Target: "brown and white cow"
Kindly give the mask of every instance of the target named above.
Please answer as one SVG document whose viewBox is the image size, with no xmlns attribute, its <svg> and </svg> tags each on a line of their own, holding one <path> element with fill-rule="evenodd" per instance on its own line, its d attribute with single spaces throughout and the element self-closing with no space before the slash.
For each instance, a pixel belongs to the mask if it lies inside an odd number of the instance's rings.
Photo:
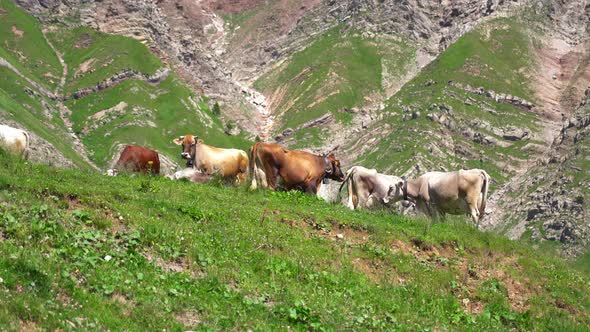
<svg viewBox="0 0 590 332">
<path fill-rule="evenodd" d="M 107 174 L 114 176 L 120 171 L 129 171 L 141 173 L 150 173 L 156 175 L 160 174 L 160 164 L 159 155 L 156 151 L 140 146 L 128 145 L 123 149 L 114 169 L 107 170 Z"/>
<path fill-rule="evenodd" d="M 21 157 L 26 160 L 29 156 L 30 139 L 29 135 L 26 131 L 5 125 L 0 125 L 0 146 L 7 150 L 9 152 Z"/>
<path fill-rule="evenodd" d="M 252 182 L 250 189 L 256 189 L 258 180 L 262 186 L 275 190 L 277 186 L 277 177 L 281 178 L 287 190 L 297 189 L 310 194 L 316 194 L 324 179 L 332 179 L 338 181 L 343 181 L 344 177 L 340 167 L 340 161 L 335 158 L 334 153 L 325 157 L 316 155 L 305 151 L 289 150 L 278 144 L 273 144 L 258 142 L 250 149 L 250 171 Z"/>
<path fill-rule="evenodd" d="M 378 173 L 376 169 L 370 169 L 360 166 L 354 166 L 347 171 L 345 179 L 340 187 L 339 192 L 341 191 L 343 186 L 347 183 L 348 193 L 348 200 L 347 205 L 350 209 L 369 208 L 375 206 L 375 203 L 382 203 L 387 204 L 391 201 L 397 201 L 403 199 L 402 186 L 398 184 L 403 180 L 400 177 Z"/>
<path fill-rule="evenodd" d="M 174 143 L 182 147 L 181 157 L 187 160 L 187 165 L 192 165 L 192 167 L 208 175 L 219 174 L 224 177 L 229 178 L 235 177 L 238 183 L 243 183 L 246 179 L 249 162 L 247 152 L 237 149 L 224 149 L 211 146 L 204 144 L 203 140 L 193 135 L 185 135 L 173 140 Z"/>
<path fill-rule="evenodd" d="M 479 221 L 484 215 L 490 181 L 490 177 L 484 170 L 478 169 L 473 169 L 469 170 L 462 170 L 451 172 L 432 172 L 426 173 L 416 179 L 401 182 L 397 184 L 402 186 L 403 199 L 413 201 L 416 205 L 417 209 L 427 215 L 436 220 L 441 217 L 444 218 L 446 214 L 452 214 L 456 215 L 465 214 L 470 215 L 474 223 L 479 227 Z"/>
</svg>

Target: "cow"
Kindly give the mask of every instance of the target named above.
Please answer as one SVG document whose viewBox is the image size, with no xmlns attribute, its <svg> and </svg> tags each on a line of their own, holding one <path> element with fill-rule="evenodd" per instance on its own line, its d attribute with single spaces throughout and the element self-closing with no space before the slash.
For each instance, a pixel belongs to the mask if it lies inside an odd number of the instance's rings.
<svg viewBox="0 0 590 332">
<path fill-rule="evenodd" d="M 484 215 L 490 181 L 490 177 L 485 170 L 477 169 L 472 169 L 470 170 L 462 170 L 451 172 L 429 172 L 424 174 L 416 179 L 398 182 L 398 186 L 402 185 L 402 191 L 403 199 L 412 201 L 416 204 L 416 208 L 423 213 L 435 220 L 442 218 L 444 219 L 446 214 L 460 215 L 465 214 L 469 215 L 478 228 L 480 220 Z M 395 191 L 394 187 L 390 187 L 390 192 Z M 394 193 L 394 199 L 399 199 Z"/>
<path fill-rule="evenodd" d="M 26 131 L 5 125 L 0 125 L 0 146 L 7 150 L 8 152 L 16 155 L 26 160 L 29 158 L 30 138 L 29 134 Z"/>
<path fill-rule="evenodd" d="M 131 145 L 127 145 L 122 151 L 118 160 L 115 165 L 115 168 L 107 171 L 107 174 L 112 176 L 116 175 L 119 171 L 124 170 L 146 174 L 147 172 L 157 176 L 160 172 L 160 161 L 158 152 L 144 147 Z"/>
<path fill-rule="evenodd" d="M 402 186 L 398 184 L 403 180 L 400 177 L 378 173 L 376 169 L 370 169 L 360 166 L 354 166 L 347 171 L 346 176 L 338 191 L 339 193 L 346 184 L 348 191 L 348 199 L 347 206 L 352 210 L 360 208 L 371 208 L 376 203 L 380 202 L 387 205 L 391 200 L 396 201 L 400 200 L 403 196 L 402 191 Z"/>
<path fill-rule="evenodd" d="M 340 162 L 332 153 L 324 157 L 304 151 L 292 150 L 288 150 L 284 147 L 278 144 L 274 144 L 258 142 L 250 149 L 250 174 L 252 182 L 250 188 L 257 189 L 257 181 L 260 181 L 262 186 L 270 188 L 272 190 L 276 190 L 277 186 L 277 176 L 282 180 L 287 190 L 297 189 L 310 194 L 316 195 L 324 179 L 332 179 L 338 181 L 344 181 L 344 175 L 340 167 Z"/>
<path fill-rule="evenodd" d="M 205 174 L 193 168 L 186 168 L 181 170 L 180 170 L 171 175 L 167 176 L 169 179 L 174 180 L 186 179 L 191 182 L 196 183 L 204 183 L 208 182 L 212 179 L 212 175 Z"/>
<path fill-rule="evenodd" d="M 248 166 L 249 162 L 247 152 L 237 149 L 224 149 L 206 145 L 203 140 L 194 135 L 185 135 L 173 140 L 174 143 L 182 147 L 181 157 L 187 160 L 187 166 L 191 166 L 199 171 L 208 175 L 218 174 L 226 178 L 236 178 L 237 183 L 241 183 L 245 182 L 248 170 Z"/>
</svg>

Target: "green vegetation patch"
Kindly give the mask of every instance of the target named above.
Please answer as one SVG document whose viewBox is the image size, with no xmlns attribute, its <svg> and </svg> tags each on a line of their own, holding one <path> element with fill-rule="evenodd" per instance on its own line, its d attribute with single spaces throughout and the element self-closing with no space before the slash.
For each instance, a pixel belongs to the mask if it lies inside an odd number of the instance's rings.
<svg viewBox="0 0 590 332">
<path fill-rule="evenodd" d="M 62 68 L 57 57 L 46 41 L 42 33 L 40 24 L 31 16 L 18 7 L 10 0 L 0 0 L 0 57 L 4 58 L 25 75 L 30 78 L 51 89 L 56 87 L 60 80 L 62 73 Z"/>
<path fill-rule="evenodd" d="M 28 83 L 6 67 L 0 67 L 0 75 L 3 78 L 0 82 L 0 112 L 7 114 L 7 118 L 13 119 L 25 127 L 50 143 L 78 166 L 82 168 L 88 167 L 88 165 L 77 153 L 73 148 L 70 141 L 63 138 L 68 135 L 64 125 L 57 113 L 57 109 L 53 103 L 38 95 L 29 95 L 35 91 L 28 84 Z M 42 99 L 50 109 L 47 111 L 41 103 Z M 26 91 L 30 91 L 28 95 Z"/>
<path fill-rule="evenodd" d="M 79 27 L 77 28 L 58 28 L 50 33 L 50 37 L 55 46 L 60 50 L 68 67 L 68 73 L 65 93 L 72 93 L 81 88 L 92 87 L 125 69 L 134 70 L 142 74 L 153 75 L 162 65 L 161 61 L 143 44 L 133 38 L 116 35 L 101 33 L 87 27 Z"/>
<path fill-rule="evenodd" d="M 319 117 L 331 111 L 342 123 L 347 121 L 338 110 L 360 106 L 370 101 L 371 96 L 377 100 L 383 94 L 382 79 L 382 60 L 386 55 L 387 59 L 400 58 L 399 62 L 387 61 L 394 73 L 402 63 L 413 55 L 413 49 L 401 42 L 371 38 L 363 38 L 353 31 L 345 32 L 338 29 L 332 29 L 304 50 L 295 54 L 284 64 L 255 82 L 255 87 L 278 101 L 274 111 L 281 118 L 281 128 L 295 128 L 305 122 Z"/>
<path fill-rule="evenodd" d="M 172 330 L 284 330 L 422 330 L 434 327 L 446 330 L 582 330 L 589 325 L 589 278 L 559 262 L 514 241 L 481 232 L 459 220 L 431 225 L 422 220 L 410 220 L 384 212 L 369 213 L 332 205 L 298 192 L 249 191 L 244 187 L 224 187 L 217 184 L 199 185 L 157 177 L 107 177 L 88 172 L 62 170 L 36 165 L 26 165 L 0 153 L 0 294 L 0 324 L 10 330 L 29 326 L 49 329 Z M 521 285 L 517 296 L 523 303 L 513 301 L 514 281 Z M 465 298 L 478 304 L 478 310 L 472 310 Z"/>
<path fill-rule="evenodd" d="M 221 147 L 232 147 L 247 148 L 248 144 L 243 138 L 226 135 L 221 129 L 223 124 L 217 117 L 213 116 L 206 103 L 191 91 L 175 74 L 171 74 L 167 79 L 156 85 L 134 80 L 127 80 L 113 87 L 79 99 L 71 99 L 66 103 L 73 113 L 71 118 L 74 123 L 74 130 L 81 136 L 86 147 L 91 153 L 91 159 L 101 166 L 105 166 L 112 157 L 115 144 L 137 144 L 153 148 L 177 159 L 178 147 L 172 143 L 172 139 L 180 135 L 193 134 L 203 138 L 206 143 Z"/>
</svg>

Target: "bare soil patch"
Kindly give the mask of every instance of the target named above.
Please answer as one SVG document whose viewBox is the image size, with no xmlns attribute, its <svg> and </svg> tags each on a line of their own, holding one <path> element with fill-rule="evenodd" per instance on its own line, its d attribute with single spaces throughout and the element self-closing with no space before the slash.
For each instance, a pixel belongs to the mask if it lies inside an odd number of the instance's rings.
<svg viewBox="0 0 590 332">
<path fill-rule="evenodd" d="M 186 327 L 193 327 L 199 325 L 202 321 L 198 312 L 194 310 L 186 310 L 179 313 L 175 316 L 176 320 L 178 321 Z"/>
<path fill-rule="evenodd" d="M 95 58 L 91 58 L 87 60 L 80 64 L 79 68 L 76 71 L 74 75 L 76 77 L 78 77 L 87 73 L 94 71 L 93 66 L 92 68 L 93 63 L 97 60 Z"/>
<path fill-rule="evenodd" d="M 80 36 L 80 37 L 76 42 L 74 46 L 75 48 L 79 49 L 83 49 L 89 47 L 93 40 L 91 35 L 86 33 L 85 33 Z"/>
<path fill-rule="evenodd" d="M 152 253 L 148 252 L 145 252 L 141 254 L 151 262 L 166 272 L 181 273 L 189 273 L 192 277 L 197 279 L 203 277 L 205 273 L 199 269 L 194 269 L 189 260 L 185 257 L 179 259 L 174 261 L 168 261 L 161 258 Z"/>
</svg>

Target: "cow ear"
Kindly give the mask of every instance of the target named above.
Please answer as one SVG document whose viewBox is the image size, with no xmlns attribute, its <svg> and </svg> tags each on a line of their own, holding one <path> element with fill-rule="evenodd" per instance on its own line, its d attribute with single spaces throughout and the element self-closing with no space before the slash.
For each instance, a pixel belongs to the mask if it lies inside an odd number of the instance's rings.
<svg viewBox="0 0 590 332">
<path fill-rule="evenodd" d="M 200 138 L 197 138 L 196 141 L 197 144 L 201 144 L 205 142 Z"/>
<path fill-rule="evenodd" d="M 173 140 L 173 144 L 174 143 L 178 145 L 182 145 L 184 137 L 185 136 L 180 136 L 180 137 Z"/>
</svg>

